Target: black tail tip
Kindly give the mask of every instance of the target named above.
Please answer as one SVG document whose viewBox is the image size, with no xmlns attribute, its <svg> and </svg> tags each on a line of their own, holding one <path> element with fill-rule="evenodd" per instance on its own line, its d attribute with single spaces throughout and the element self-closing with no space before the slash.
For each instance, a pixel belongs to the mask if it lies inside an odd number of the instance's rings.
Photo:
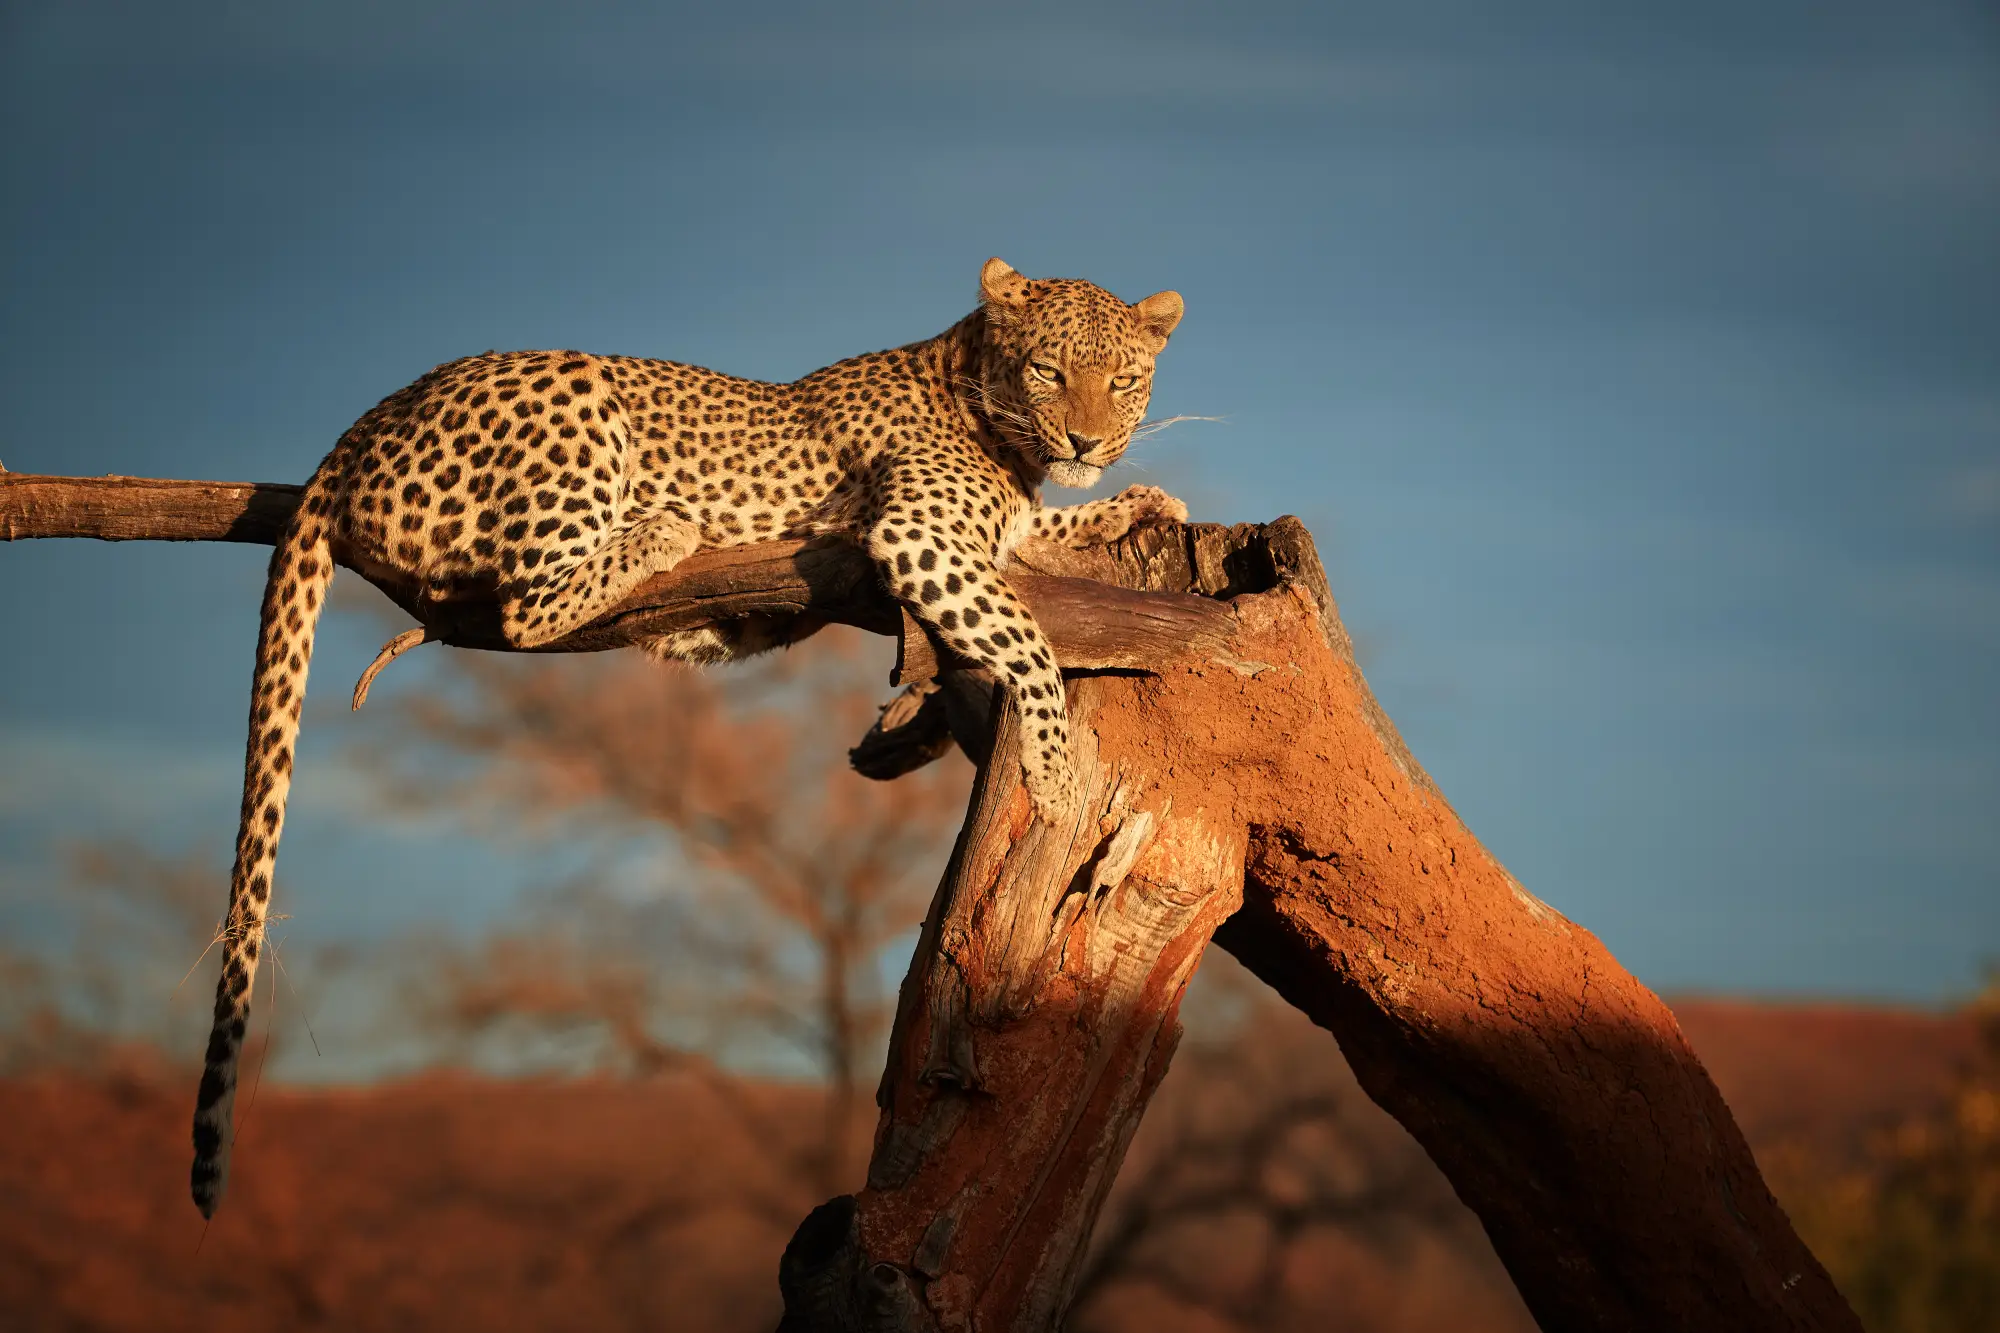
<svg viewBox="0 0 2000 1333">
<path fill-rule="evenodd" d="M 212 1163 L 198 1160 L 191 1171 L 190 1189 L 192 1201 L 205 1219 L 212 1219 L 223 1195 L 223 1182 Z"/>
</svg>

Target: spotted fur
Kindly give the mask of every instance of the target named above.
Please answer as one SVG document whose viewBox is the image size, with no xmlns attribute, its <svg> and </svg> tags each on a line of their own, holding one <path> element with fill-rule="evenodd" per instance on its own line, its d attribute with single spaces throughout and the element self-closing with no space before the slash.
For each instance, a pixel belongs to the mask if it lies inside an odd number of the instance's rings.
<svg viewBox="0 0 2000 1333">
<path fill-rule="evenodd" d="M 1032 533 L 1082 546 L 1115 538 L 1140 520 L 1187 517 L 1180 502 L 1150 486 L 1065 509 L 1042 508 L 1040 483 L 1088 486 L 1123 453 L 1146 410 L 1155 360 L 1183 312 L 1179 295 L 1164 291 L 1131 306 L 1086 281 L 1026 279 L 996 258 L 981 270 L 981 307 L 938 338 L 843 361 L 790 384 L 757 383 L 678 363 L 567 352 L 489 353 L 440 366 L 363 415 L 320 465 L 273 557 L 262 608 L 242 810 L 214 1016 L 194 1124 L 193 1199 L 210 1216 L 225 1189 L 233 1102 L 317 619 L 337 559 L 374 576 L 423 586 L 434 598 L 498 597 L 505 637 L 519 648 L 546 644 L 597 618 L 642 583 L 698 549 L 825 533 L 848 533 L 863 542 L 890 590 L 956 652 L 981 664 L 1016 695 L 1024 718 L 1023 770 L 1033 802 L 1047 813 L 1075 801 L 1063 685 L 1047 643 L 1000 573 L 1015 542 Z M 712 662 L 769 646 L 755 632 L 668 635 L 647 646 L 660 655 Z"/>
</svg>

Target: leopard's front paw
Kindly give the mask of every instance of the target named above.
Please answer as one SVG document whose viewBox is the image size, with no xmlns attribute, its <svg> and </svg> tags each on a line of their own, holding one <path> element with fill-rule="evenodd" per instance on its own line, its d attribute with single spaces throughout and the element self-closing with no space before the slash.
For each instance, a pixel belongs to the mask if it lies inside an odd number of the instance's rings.
<svg viewBox="0 0 2000 1333">
<path fill-rule="evenodd" d="M 1183 502 L 1157 487 L 1148 485 L 1135 485 L 1119 493 L 1118 500 L 1127 507 L 1128 529 L 1153 521 L 1186 522 L 1190 512 Z"/>
</svg>

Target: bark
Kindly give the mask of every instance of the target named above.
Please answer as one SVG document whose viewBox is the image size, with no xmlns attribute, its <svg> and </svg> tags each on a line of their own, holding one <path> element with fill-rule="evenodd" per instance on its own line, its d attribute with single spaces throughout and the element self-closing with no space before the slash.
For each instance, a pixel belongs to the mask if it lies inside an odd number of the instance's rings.
<svg viewBox="0 0 2000 1333">
<path fill-rule="evenodd" d="M 1012 762 L 987 763 L 901 995 L 867 1186 L 819 1208 L 799 1229 L 781 1267 L 787 1329 L 1054 1328 L 1068 1297 L 1099 1205 L 1175 1042 L 1178 999 L 1210 935 L 1337 1038 L 1367 1092 L 1413 1132 L 1480 1219 L 1544 1329 L 1859 1329 L 1859 1325 L 1772 1198 L 1731 1115 L 1665 1006 L 1584 930 L 1530 895 L 1466 830 L 1381 712 L 1356 665 L 1308 535 L 1293 519 L 1262 527 L 1153 527 L 1096 553 L 1030 546 L 1010 573 L 1068 667 L 1120 671 L 1071 679 L 1071 712 L 1090 799 L 1077 819 L 1055 828 L 1032 816 Z M 773 543 L 694 557 L 561 650 L 615 646 L 640 626 L 684 628 L 731 614 L 842 620 L 902 637 L 908 744 L 885 727 L 866 754 L 886 774 L 923 762 L 947 730 L 976 760 L 1011 755 L 1015 716 L 907 628 L 849 547 Z M 284 518 L 280 488 L 0 477 L 0 535 L 268 541 Z"/>
</svg>

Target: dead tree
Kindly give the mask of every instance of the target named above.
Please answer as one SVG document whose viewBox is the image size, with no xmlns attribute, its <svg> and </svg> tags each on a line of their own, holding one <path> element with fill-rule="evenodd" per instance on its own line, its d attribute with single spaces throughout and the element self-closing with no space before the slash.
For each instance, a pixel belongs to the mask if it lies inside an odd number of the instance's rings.
<svg viewBox="0 0 2000 1333">
<path fill-rule="evenodd" d="M 1770 1194 L 1741 1134 L 1668 1009 L 1589 933 L 1532 896 L 1472 837 L 1404 745 L 1362 679 L 1308 534 L 1295 519 L 1265 525 L 1149 527 L 1100 552 L 1025 548 L 1008 574 L 1065 666 L 1088 800 L 1076 818 L 1055 826 L 1033 816 L 1017 771 L 1012 707 L 936 649 L 881 591 L 860 551 L 836 541 L 768 543 L 697 554 L 549 652 L 610 649 L 643 634 L 753 616 L 783 621 L 794 638 L 835 620 L 898 637 L 909 704 L 857 757 L 885 775 L 926 761 L 952 736 L 981 766 L 969 813 L 901 991 L 866 1187 L 812 1212 L 781 1263 L 786 1330 L 1051 1329 L 1061 1320 L 1103 1195 L 1175 1045 L 1178 1000 L 1211 937 L 1336 1038 L 1363 1088 L 1420 1141 L 1475 1213 L 1543 1329 L 1859 1329 L 1859 1324 Z M 273 541 L 295 500 L 292 487 L 0 476 L 0 537 Z M 437 638 L 464 647 L 503 648 L 493 606 L 425 604 L 417 588 L 382 586 Z"/>
</svg>

